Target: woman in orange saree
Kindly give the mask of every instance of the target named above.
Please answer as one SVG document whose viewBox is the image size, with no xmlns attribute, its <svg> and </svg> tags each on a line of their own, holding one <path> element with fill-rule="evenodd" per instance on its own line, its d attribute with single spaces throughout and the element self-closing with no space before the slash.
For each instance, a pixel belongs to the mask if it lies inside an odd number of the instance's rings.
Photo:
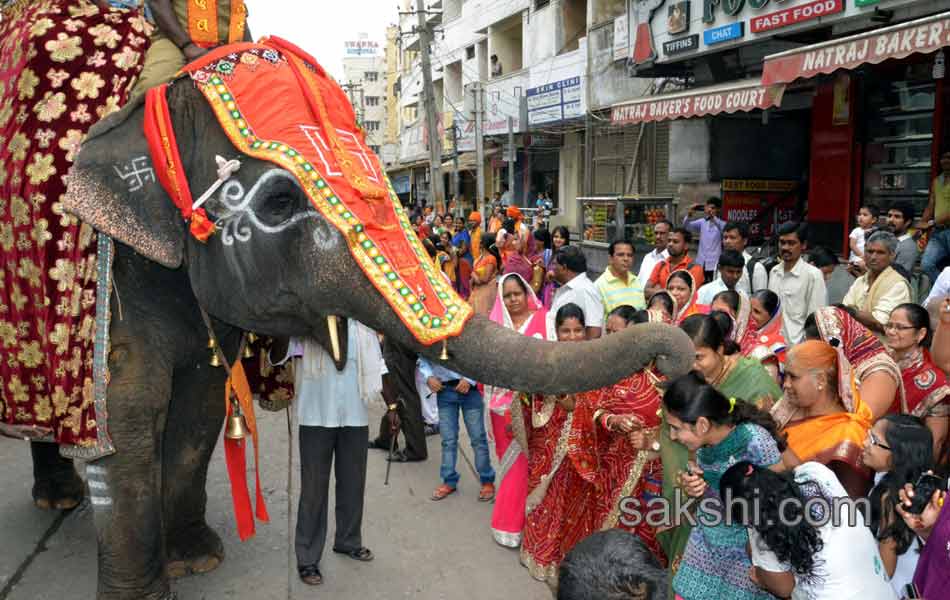
<svg viewBox="0 0 950 600">
<path fill-rule="evenodd" d="M 789 448 L 802 462 L 815 461 L 826 465 L 834 472 L 852 498 L 866 497 L 872 482 L 872 473 L 861 461 L 863 445 L 873 421 L 871 410 L 861 399 L 854 384 L 849 363 L 840 350 L 823 341 L 808 340 L 791 348 L 787 359 L 783 402 L 795 408 L 793 419 L 779 424 L 786 436 Z"/>
<path fill-rule="evenodd" d="M 674 300 L 678 308 L 676 313 L 673 317 L 674 324 L 679 325 L 688 317 L 694 314 L 701 314 L 702 312 L 697 301 L 697 287 L 691 273 L 686 270 L 678 270 L 671 273 L 667 281 L 666 289 Z"/>
<path fill-rule="evenodd" d="M 469 297 L 469 302 L 477 314 L 489 316 L 497 296 L 497 279 L 501 265 L 501 259 L 494 245 L 494 238 L 490 236 L 480 237 L 481 245 L 481 252 L 475 262 L 471 276 L 471 293 Z"/>
<path fill-rule="evenodd" d="M 624 379 L 612 386 L 578 395 L 569 443 L 571 458 L 581 476 L 594 485 L 595 491 L 592 497 L 591 516 L 593 529 L 605 530 L 619 527 L 638 536 L 665 566 L 666 558 L 656 536 L 656 528 L 643 517 L 653 499 L 662 497 L 662 467 L 659 451 L 662 393 L 657 387 L 663 379 L 651 366 Z M 627 323 L 645 322 L 647 316 L 642 311 Z M 629 519 L 624 516 L 631 510 L 641 511 L 639 518 Z"/>
<path fill-rule="evenodd" d="M 521 396 L 521 411 L 512 410 L 512 428 L 515 438 L 525 451 L 528 462 L 528 489 L 520 557 L 532 577 L 552 584 L 556 581 L 558 566 L 565 555 L 575 544 L 594 530 L 589 508 L 594 486 L 579 474 L 570 455 L 569 442 L 574 416 L 575 396 Z M 587 338 L 583 311 L 576 304 L 567 304 L 559 310 L 555 318 L 555 328 L 559 342 L 583 341 Z"/>
</svg>

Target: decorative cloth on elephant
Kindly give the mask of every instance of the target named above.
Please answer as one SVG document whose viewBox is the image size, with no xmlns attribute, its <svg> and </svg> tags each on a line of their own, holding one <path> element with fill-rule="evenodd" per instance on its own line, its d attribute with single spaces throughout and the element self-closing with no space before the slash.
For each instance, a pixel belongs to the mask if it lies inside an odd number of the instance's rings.
<svg viewBox="0 0 950 600">
<path fill-rule="evenodd" d="M 183 68 L 206 97 L 222 127 L 237 149 L 247 155 L 274 163 L 294 175 L 318 212 L 342 233 L 349 250 L 359 266 L 419 342 L 428 345 L 459 334 L 473 311 L 441 278 L 412 229 L 408 217 L 355 120 L 354 112 L 344 92 L 313 58 L 290 43 L 275 37 L 266 38 L 257 44 L 243 43 L 221 47 Z M 159 118 L 165 97 L 160 87 L 148 92 Z M 191 207 L 179 199 L 177 203 L 187 221 L 192 218 Z M 168 157 L 159 153 L 154 164 L 169 165 Z M 173 169 L 175 177 L 182 171 L 179 158 Z M 146 122 L 154 120 L 147 113 Z"/>
<path fill-rule="evenodd" d="M 0 4 L 0 259 L 0 344 L 4 349 L 4 359 L 0 365 L 0 417 L 5 423 L 37 426 L 52 430 L 52 440 L 70 446 L 80 456 L 105 442 L 105 406 L 94 402 L 92 370 L 96 296 L 96 247 L 94 231 L 63 212 L 61 198 L 65 191 L 64 178 L 89 127 L 124 104 L 137 78 L 148 43 L 148 26 L 139 12 L 113 9 L 105 12 L 89 0 L 18 0 Z M 140 158 L 130 157 L 127 163 L 114 167 L 130 186 L 142 185 L 155 175 Z"/>
</svg>

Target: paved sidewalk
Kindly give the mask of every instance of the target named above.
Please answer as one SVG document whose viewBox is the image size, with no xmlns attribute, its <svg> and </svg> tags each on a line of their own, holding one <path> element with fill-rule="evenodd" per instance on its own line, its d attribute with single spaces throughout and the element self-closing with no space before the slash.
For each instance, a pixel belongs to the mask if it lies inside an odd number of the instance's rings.
<svg viewBox="0 0 950 600">
<path fill-rule="evenodd" d="M 478 480 L 469 465 L 473 456 L 465 433 L 460 437 L 460 492 L 438 503 L 428 499 L 438 480 L 440 437 L 428 437 L 430 454 L 428 462 L 393 464 L 389 486 L 383 486 L 386 452 L 370 450 L 363 534 L 365 544 L 375 552 L 376 560 L 364 564 L 332 553 L 328 547 L 321 566 L 326 583 L 311 589 L 292 576 L 292 599 L 316 597 L 431 600 L 454 598 L 549 600 L 547 587 L 531 579 L 518 562 L 517 552 L 495 545 L 489 529 L 491 505 L 477 502 Z M 0 501 L 0 600 L 58 600 L 62 598 L 95 598 L 96 585 L 96 544 L 90 509 L 86 504 L 64 517 L 34 509 L 31 499 L 32 469 L 26 443 L 0 438 L 0 480 L 4 481 Z M 222 566 L 212 573 L 178 580 L 173 586 L 180 599 L 288 599 L 287 440 L 285 413 L 257 412 L 262 434 L 262 479 L 271 522 L 258 525 L 257 536 L 242 544 L 237 538 L 220 442 L 209 469 L 209 523 L 223 538 L 227 556 Z M 369 422 L 378 425 L 381 408 L 374 407 Z M 298 489 L 298 457 L 294 457 L 294 490 Z M 330 506 L 331 528 L 334 512 Z"/>
</svg>

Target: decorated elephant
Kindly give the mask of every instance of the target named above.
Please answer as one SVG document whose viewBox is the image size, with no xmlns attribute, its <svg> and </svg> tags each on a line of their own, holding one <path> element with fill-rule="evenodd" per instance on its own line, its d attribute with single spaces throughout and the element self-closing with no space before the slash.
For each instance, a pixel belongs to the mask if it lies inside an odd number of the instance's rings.
<svg viewBox="0 0 950 600">
<path fill-rule="evenodd" d="M 483 383 L 542 393 L 570 393 L 609 385 L 652 362 L 670 376 L 687 371 L 692 361 L 692 343 L 678 329 L 646 323 L 590 343 L 561 344 L 527 338 L 478 316 L 442 282 L 425 255 L 375 158 L 365 146 L 345 97 L 312 59 L 280 40 L 213 51 L 185 77 L 97 124 L 83 144 L 69 179 L 67 210 L 114 240 L 108 391 L 108 432 L 115 452 L 89 463 L 87 470 L 99 548 L 99 599 L 171 598 L 166 563 L 184 563 L 198 571 L 212 568 L 224 556 L 220 539 L 206 524 L 205 474 L 224 419 L 224 370 L 208 367 L 206 312 L 224 355 L 233 359 L 244 331 L 273 336 L 314 335 L 334 347 L 327 317 L 353 318 L 424 355 Z M 149 102 L 167 103 L 167 131 L 159 125 L 159 141 L 180 151 L 155 157 L 154 139 L 143 135 L 160 110 Z M 154 176 L 130 185 L 127 165 L 154 170 Z M 181 185 L 200 196 L 204 206 L 182 202 Z M 226 167 L 230 160 L 240 162 L 236 171 Z"/>
</svg>

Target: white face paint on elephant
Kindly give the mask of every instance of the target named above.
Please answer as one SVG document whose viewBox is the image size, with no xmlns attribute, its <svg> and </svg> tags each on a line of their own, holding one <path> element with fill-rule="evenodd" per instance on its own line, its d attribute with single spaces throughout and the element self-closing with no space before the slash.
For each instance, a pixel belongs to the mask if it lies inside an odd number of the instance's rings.
<svg viewBox="0 0 950 600">
<path fill-rule="evenodd" d="M 296 188 L 302 191 L 295 177 L 284 169 L 274 168 L 265 172 L 246 193 L 241 182 L 236 179 L 231 179 L 224 183 L 218 195 L 216 203 L 210 203 L 209 210 L 220 215 L 214 223 L 220 232 L 221 243 L 226 246 L 231 246 L 236 242 L 246 242 L 251 239 L 255 230 L 265 234 L 278 234 L 300 221 L 320 217 L 319 213 L 311 207 L 305 211 L 294 214 L 291 218 L 277 225 L 269 225 L 261 221 L 255 212 L 254 203 L 261 191 L 273 184 L 275 178 L 287 180 Z M 328 244 L 333 247 L 336 241 L 331 234 L 321 233 L 318 228 L 314 233 L 314 238 L 320 246 Z"/>
<path fill-rule="evenodd" d="M 90 494 L 90 501 L 95 510 L 113 506 L 107 479 L 107 472 L 105 468 L 94 464 L 90 464 L 86 465 L 87 483 Z"/>
</svg>

